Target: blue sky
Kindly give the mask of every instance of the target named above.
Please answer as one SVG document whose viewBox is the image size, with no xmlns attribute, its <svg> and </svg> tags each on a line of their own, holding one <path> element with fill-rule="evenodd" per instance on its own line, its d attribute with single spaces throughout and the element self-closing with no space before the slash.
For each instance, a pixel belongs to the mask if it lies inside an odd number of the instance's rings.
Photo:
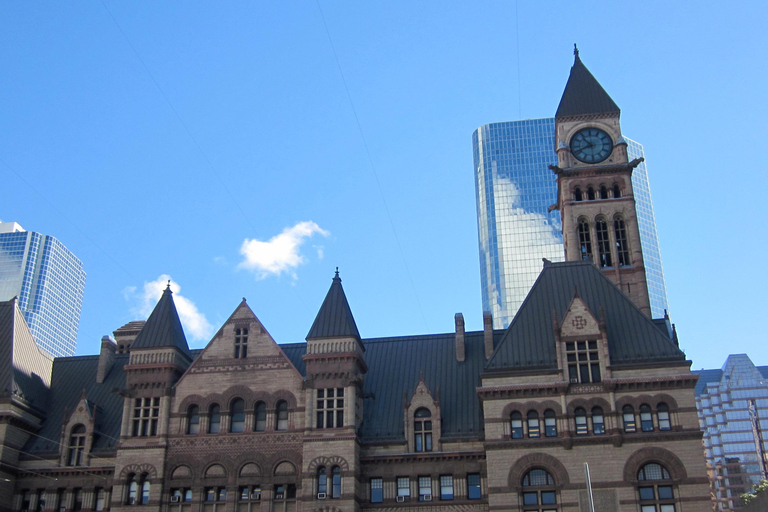
<svg viewBox="0 0 768 512">
<path fill-rule="evenodd" d="M 645 146 L 672 317 L 684 348 L 695 369 L 721 367 L 728 353 L 747 352 L 757 364 L 767 364 L 762 312 L 767 281 L 758 261 L 767 252 L 764 196 L 768 180 L 762 152 L 766 140 L 768 47 L 762 24 L 768 12 L 765 2 L 396 2 L 103 2 L 70 3 L 4 2 L 0 6 L 0 218 L 58 238 L 83 261 L 88 274 L 77 353 L 96 353 L 101 336 L 146 313 L 167 275 L 176 283 L 190 345 L 201 348 L 243 297 L 279 343 L 303 341 L 338 266 L 361 334 L 366 337 L 452 331 L 454 313 L 463 312 L 469 330 L 482 328 L 471 134 L 482 123 L 553 116 L 568 75 L 576 42 L 584 62 L 622 109 L 622 132 Z"/>
</svg>

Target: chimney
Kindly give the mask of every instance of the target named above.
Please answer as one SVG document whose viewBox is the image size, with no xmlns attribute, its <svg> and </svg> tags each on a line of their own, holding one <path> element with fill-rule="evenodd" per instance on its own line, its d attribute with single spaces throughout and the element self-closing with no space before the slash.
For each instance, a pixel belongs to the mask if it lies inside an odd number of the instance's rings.
<svg viewBox="0 0 768 512">
<path fill-rule="evenodd" d="M 493 333 L 493 323 L 492 314 L 489 312 L 484 312 L 483 315 L 484 340 L 485 354 L 486 360 L 490 359 L 491 356 L 494 350 Z"/>
<path fill-rule="evenodd" d="M 456 313 L 455 318 L 455 327 L 456 335 L 455 333 L 456 352 L 457 362 L 465 362 L 465 326 L 464 319 L 462 313 Z"/>
<path fill-rule="evenodd" d="M 116 343 L 110 336 L 106 335 L 102 337 L 102 339 L 97 372 L 96 381 L 99 384 L 103 383 L 111 368 L 115 359 Z"/>
</svg>

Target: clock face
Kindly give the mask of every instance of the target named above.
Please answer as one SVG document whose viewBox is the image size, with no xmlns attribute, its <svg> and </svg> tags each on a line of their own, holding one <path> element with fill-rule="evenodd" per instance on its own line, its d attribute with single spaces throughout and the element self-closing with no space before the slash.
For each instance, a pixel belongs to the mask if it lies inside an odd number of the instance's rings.
<svg viewBox="0 0 768 512">
<path fill-rule="evenodd" d="M 572 138 L 570 142 L 571 153 L 580 161 L 586 163 L 598 163 L 604 161 L 611 153 L 613 148 L 613 144 L 610 136 L 604 131 L 600 129 L 591 127 L 579 130 Z"/>
</svg>

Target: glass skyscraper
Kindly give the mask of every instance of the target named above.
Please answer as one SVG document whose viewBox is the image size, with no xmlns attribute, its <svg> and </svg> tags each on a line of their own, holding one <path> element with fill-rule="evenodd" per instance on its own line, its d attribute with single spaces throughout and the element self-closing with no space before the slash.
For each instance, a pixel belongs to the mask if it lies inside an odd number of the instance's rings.
<svg viewBox="0 0 768 512">
<path fill-rule="evenodd" d="M 704 447 L 716 510 L 737 510 L 742 504 L 740 495 L 751 490 L 753 486 L 768 477 L 768 367 L 756 367 L 745 353 L 729 356 L 721 370 L 702 370 L 694 373 L 699 374 L 699 380 L 695 389 L 697 409 L 701 427 L 704 432 Z"/>
<path fill-rule="evenodd" d="M 18 223 L 0 223 L 0 300 L 6 301 L 18 296 L 18 305 L 39 347 L 53 356 L 71 356 L 75 354 L 78 329 L 86 275 L 81 261 L 60 242 L 56 238 L 38 233 L 25 231 Z"/>
<path fill-rule="evenodd" d="M 557 202 L 557 177 L 547 166 L 558 164 L 555 149 L 555 118 L 484 124 L 473 133 L 473 143 L 483 308 L 493 315 L 494 328 L 507 328 L 542 269 L 542 257 L 555 262 L 565 260 L 560 211 L 549 211 L 549 207 Z M 668 308 L 666 291 L 646 165 L 644 161 L 634 170 L 632 178 L 653 318 L 663 317 Z M 645 156 L 641 145 L 626 138 L 629 160 Z"/>
</svg>

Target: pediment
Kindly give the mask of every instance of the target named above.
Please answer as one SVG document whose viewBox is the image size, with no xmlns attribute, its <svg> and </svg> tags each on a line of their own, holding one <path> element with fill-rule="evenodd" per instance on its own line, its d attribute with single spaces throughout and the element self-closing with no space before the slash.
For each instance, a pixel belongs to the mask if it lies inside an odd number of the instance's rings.
<svg viewBox="0 0 768 512">
<path fill-rule="evenodd" d="M 600 335 L 600 326 L 598 321 L 582 299 L 578 295 L 573 298 L 565 315 L 561 323 L 560 332 L 560 337 L 595 336 Z"/>
</svg>

